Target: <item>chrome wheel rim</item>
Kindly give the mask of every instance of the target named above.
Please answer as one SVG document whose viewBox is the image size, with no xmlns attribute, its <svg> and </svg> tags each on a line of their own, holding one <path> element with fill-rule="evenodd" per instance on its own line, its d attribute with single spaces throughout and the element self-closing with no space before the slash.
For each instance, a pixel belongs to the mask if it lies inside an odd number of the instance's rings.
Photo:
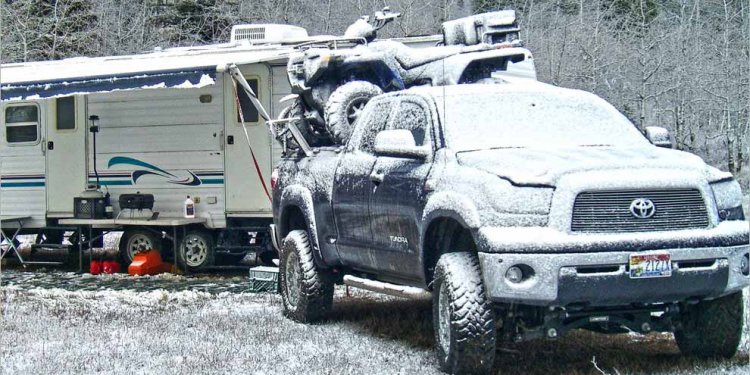
<svg viewBox="0 0 750 375">
<path fill-rule="evenodd" d="M 183 247 L 185 263 L 190 267 L 198 267 L 204 264 L 208 256 L 208 250 L 209 252 L 208 244 L 205 239 L 197 235 L 188 235 L 185 239 Z"/>
<path fill-rule="evenodd" d="M 444 354 L 447 356 L 450 348 L 450 325 L 451 317 L 449 297 L 448 291 L 446 285 L 442 283 L 438 300 L 438 332 L 439 344 Z"/>
<path fill-rule="evenodd" d="M 287 300 L 292 307 L 296 307 L 298 302 L 300 286 L 299 283 L 300 268 L 296 252 L 292 251 L 287 258 L 285 266 L 285 274 L 286 282 L 285 289 L 287 297 Z"/>
</svg>

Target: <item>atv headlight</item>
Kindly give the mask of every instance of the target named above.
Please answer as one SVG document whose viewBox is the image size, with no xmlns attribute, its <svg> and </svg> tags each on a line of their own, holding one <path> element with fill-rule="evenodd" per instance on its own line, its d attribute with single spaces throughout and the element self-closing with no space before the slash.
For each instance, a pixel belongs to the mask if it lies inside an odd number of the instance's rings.
<svg viewBox="0 0 750 375">
<path fill-rule="evenodd" d="M 718 210 L 719 217 L 721 221 L 730 220 L 745 220 L 744 213 L 742 206 L 742 192 L 739 184 L 735 179 L 731 179 L 710 184 Z"/>
</svg>

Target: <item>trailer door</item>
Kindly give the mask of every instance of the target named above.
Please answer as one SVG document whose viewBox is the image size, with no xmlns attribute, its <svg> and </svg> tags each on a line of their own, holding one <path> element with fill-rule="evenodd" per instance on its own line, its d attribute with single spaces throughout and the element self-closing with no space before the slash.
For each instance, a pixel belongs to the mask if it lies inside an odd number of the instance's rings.
<svg viewBox="0 0 750 375">
<path fill-rule="evenodd" d="M 47 173 L 46 177 L 47 189 L 47 211 L 48 217 L 73 217 L 73 198 L 79 195 L 86 188 L 86 141 L 87 131 L 85 111 L 85 96 L 70 96 L 53 99 L 49 99 L 49 107 L 46 137 L 46 142 L 43 146 L 46 150 Z"/>
<path fill-rule="evenodd" d="M 44 151 L 42 147 L 44 135 L 45 106 L 38 102 L 15 102 L 1 105 L 0 122 L 2 126 L 0 148 L 0 171 L 2 175 L 0 213 L 4 216 L 28 216 L 32 218 L 32 223 L 28 223 L 27 227 L 44 225 L 45 203 L 45 162 Z"/>
<path fill-rule="evenodd" d="M 243 90 L 235 85 L 229 74 L 224 75 L 226 96 L 225 105 L 225 171 L 226 211 L 229 216 L 267 217 L 271 215 L 270 180 L 272 165 L 271 137 L 264 121 L 247 97 Z M 240 67 L 241 72 L 265 108 L 270 108 L 270 69 L 263 63 Z M 240 117 L 238 108 L 242 108 L 242 117 Z M 242 124 L 244 119 L 244 130 Z"/>
</svg>

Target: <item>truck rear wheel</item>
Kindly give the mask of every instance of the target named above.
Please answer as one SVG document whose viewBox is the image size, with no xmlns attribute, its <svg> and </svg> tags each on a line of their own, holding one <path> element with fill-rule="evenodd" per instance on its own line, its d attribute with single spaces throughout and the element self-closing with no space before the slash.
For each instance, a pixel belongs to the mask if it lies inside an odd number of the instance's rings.
<svg viewBox="0 0 750 375">
<path fill-rule="evenodd" d="M 285 238 L 281 246 L 280 275 L 280 285 L 285 315 L 298 322 L 311 323 L 323 319 L 330 309 L 332 305 L 334 285 L 329 275 L 316 268 L 313 258 L 312 248 L 305 230 L 293 230 Z"/>
<path fill-rule="evenodd" d="M 695 305 L 689 306 L 681 314 L 681 327 L 674 332 L 676 342 L 681 352 L 685 355 L 703 358 L 714 358 L 718 357 L 731 358 L 737 353 L 742 333 L 744 309 L 742 292 L 738 292 L 733 294 L 709 301 L 703 301 Z"/>
<path fill-rule="evenodd" d="M 330 96 L 325 107 L 325 117 L 327 129 L 333 141 L 338 144 L 345 144 L 349 139 L 354 123 L 369 100 L 384 92 L 378 86 L 366 81 L 353 81 L 345 84 L 336 89 Z"/>
<path fill-rule="evenodd" d="M 444 254 L 440 258 L 436 266 L 433 294 L 433 316 L 439 363 L 442 370 L 451 374 L 476 373 L 490 373 L 494 363 L 496 347 L 495 315 L 490 302 L 488 301 L 481 277 L 478 259 L 474 254 L 462 252 Z"/>
</svg>

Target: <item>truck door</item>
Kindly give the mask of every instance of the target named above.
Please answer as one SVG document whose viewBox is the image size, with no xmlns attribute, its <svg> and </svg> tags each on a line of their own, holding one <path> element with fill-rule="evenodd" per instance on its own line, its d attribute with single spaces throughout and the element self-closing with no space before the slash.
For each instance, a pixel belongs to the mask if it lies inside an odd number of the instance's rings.
<svg viewBox="0 0 750 375">
<path fill-rule="evenodd" d="M 87 128 L 85 109 L 85 96 L 70 96 L 54 99 L 49 99 L 49 109 L 45 144 L 41 146 L 46 149 L 47 172 L 46 180 L 47 188 L 47 209 L 49 217 L 73 217 L 73 198 L 81 193 L 86 185 L 86 144 Z"/>
<path fill-rule="evenodd" d="M 381 182 L 370 181 L 372 192 L 370 199 L 370 212 L 374 246 L 372 248 L 377 253 L 373 258 L 383 262 L 378 270 L 406 278 L 416 277 L 415 270 L 420 270 L 419 250 L 421 246 L 421 235 L 420 228 L 422 213 L 426 197 L 424 185 L 432 165 L 431 156 L 426 160 L 384 156 L 378 156 L 373 172 L 383 176 Z M 433 143 L 430 131 L 431 113 L 426 103 L 418 98 L 404 98 L 399 104 L 393 119 L 387 129 L 405 129 L 411 131 L 417 146 L 429 145 Z"/>
<path fill-rule="evenodd" d="M 28 216 L 32 218 L 32 222 L 24 226 L 43 226 L 45 222 L 46 203 L 45 196 L 45 179 L 44 132 L 45 106 L 36 102 L 18 102 L 1 105 L 2 111 L 0 118 L 2 122 L 0 149 L 0 170 L 2 177 L 0 199 L 0 213 L 4 216 Z"/>
<path fill-rule="evenodd" d="M 370 104 L 357 123 L 355 131 L 341 156 L 334 178 L 333 197 L 333 202 L 335 221 L 338 233 L 337 246 L 342 260 L 345 264 L 354 265 L 365 265 L 369 263 L 368 249 L 372 246 L 372 235 L 369 214 L 369 203 L 371 190 L 370 175 L 376 160 L 373 147 L 374 137 L 380 130 L 385 129 L 390 115 L 392 103 L 389 99 Z"/>
</svg>

